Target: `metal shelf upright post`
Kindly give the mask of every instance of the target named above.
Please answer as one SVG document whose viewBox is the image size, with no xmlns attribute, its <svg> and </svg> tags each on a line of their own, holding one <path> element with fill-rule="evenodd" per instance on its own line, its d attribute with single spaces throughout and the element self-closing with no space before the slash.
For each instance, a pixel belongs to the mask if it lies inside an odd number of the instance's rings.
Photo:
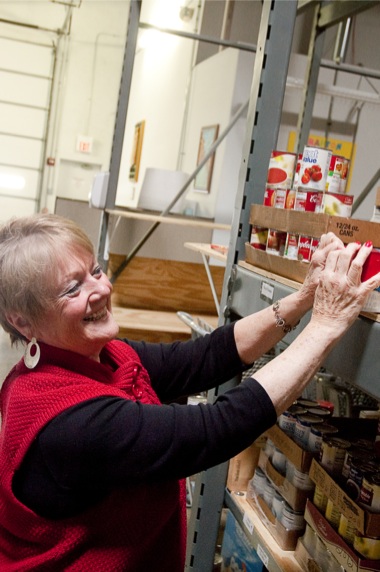
<svg viewBox="0 0 380 572">
<path fill-rule="evenodd" d="M 226 276 L 222 297 L 220 323 L 228 319 L 227 312 L 230 280 L 229 271 L 233 273 L 233 268 L 243 251 L 249 228 L 249 205 L 254 202 L 262 202 L 264 194 L 268 165 L 271 151 L 276 147 L 280 122 L 288 68 L 297 9 L 297 1 L 264 0 L 255 61 L 247 121 L 246 134 L 241 165 L 231 233 Z M 223 505 L 227 468 L 227 463 L 204 472 L 197 476 L 195 487 L 192 513 L 190 518 L 187 544 L 188 548 L 185 571 L 193 570 L 205 572 L 212 570 L 221 512 Z M 227 385 L 209 393 L 208 400 L 213 401 L 218 392 L 224 392 Z M 231 385 L 236 384 L 239 380 L 231 380 Z"/>
</svg>

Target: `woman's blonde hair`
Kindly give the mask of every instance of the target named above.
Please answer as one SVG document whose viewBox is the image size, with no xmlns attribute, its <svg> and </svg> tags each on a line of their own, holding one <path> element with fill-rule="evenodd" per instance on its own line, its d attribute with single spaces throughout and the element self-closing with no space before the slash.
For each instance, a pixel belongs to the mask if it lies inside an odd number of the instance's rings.
<svg viewBox="0 0 380 572">
<path fill-rule="evenodd" d="M 12 343 L 26 340 L 7 320 L 6 315 L 12 312 L 18 313 L 32 323 L 36 323 L 44 315 L 50 304 L 54 303 L 53 278 L 56 273 L 60 256 L 74 254 L 76 250 L 82 249 L 91 254 L 95 253 L 92 243 L 87 235 L 75 222 L 57 215 L 40 213 L 30 216 L 11 219 L 0 227 L 0 323 L 3 328 L 10 336 Z"/>
</svg>

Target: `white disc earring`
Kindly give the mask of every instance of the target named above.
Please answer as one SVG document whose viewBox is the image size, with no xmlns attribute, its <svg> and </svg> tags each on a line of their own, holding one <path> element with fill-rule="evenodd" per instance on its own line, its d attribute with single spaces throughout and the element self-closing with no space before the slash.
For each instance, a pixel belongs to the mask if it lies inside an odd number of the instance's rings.
<svg viewBox="0 0 380 572">
<path fill-rule="evenodd" d="M 35 337 L 33 337 L 26 347 L 24 355 L 24 360 L 25 366 L 29 369 L 35 368 L 39 361 L 40 357 L 40 348 L 37 341 Z M 35 352 L 32 354 L 33 347 Z"/>
</svg>

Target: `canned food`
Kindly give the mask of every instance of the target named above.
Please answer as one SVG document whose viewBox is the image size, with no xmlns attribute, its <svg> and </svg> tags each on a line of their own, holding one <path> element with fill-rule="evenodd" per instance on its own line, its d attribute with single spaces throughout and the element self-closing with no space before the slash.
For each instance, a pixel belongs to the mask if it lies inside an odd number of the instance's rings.
<svg viewBox="0 0 380 572">
<path fill-rule="evenodd" d="M 356 533 L 356 528 L 352 523 L 351 519 L 350 519 L 343 514 L 341 514 L 341 515 L 338 528 L 338 532 L 345 540 L 347 542 L 352 545 L 354 541 L 354 537 Z"/>
<path fill-rule="evenodd" d="M 301 398 L 299 399 L 297 399 L 296 404 L 297 406 L 305 408 L 306 410 L 311 407 L 317 407 L 319 406 L 319 402 L 312 400 Z"/>
<path fill-rule="evenodd" d="M 261 227 L 257 226 L 252 226 L 250 242 L 251 246 L 258 249 L 262 250 L 266 250 L 266 246 L 268 237 L 268 229 L 266 228 Z"/>
<path fill-rule="evenodd" d="M 290 209 L 294 207 L 295 196 L 295 192 L 290 189 L 286 188 L 281 188 L 275 187 L 275 199 L 274 204 L 275 208 Z"/>
<path fill-rule="evenodd" d="M 267 176 L 267 183 L 270 185 L 275 185 L 278 187 L 290 187 L 293 181 L 296 161 L 297 155 L 294 153 L 285 152 L 276 150 L 273 150 L 270 158 Z"/>
<path fill-rule="evenodd" d="M 338 529 L 341 515 L 341 512 L 337 505 L 335 505 L 331 498 L 328 498 L 325 511 L 325 516 L 328 521 L 334 528 Z"/>
<path fill-rule="evenodd" d="M 286 243 L 285 246 L 284 257 L 294 260 L 298 260 L 298 249 L 299 235 L 292 233 L 287 233 Z"/>
<path fill-rule="evenodd" d="M 273 497 L 272 506 L 272 511 L 275 516 L 276 516 L 277 520 L 281 520 L 282 516 L 284 500 L 280 493 L 276 491 Z"/>
<path fill-rule="evenodd" d="M 310 254 L 310 260 L 318 247 L 320 242 L 320 238 L 315 237 L 311 237 Z"/>
<path fill-rule="evenodd" d="M 307 411 L 306 407 L 300 404 L 298 400 L 296 403 L 291 405 L 288 409 L 289 412 L 296 416 L 305 414 L 308 412 Z"/>
<path fill-rule="evenodd" d="M 365 449 L 359 449 L 356 442 L 352 442 L 352 448 L 346 451 L 345 456 L 344 463 L 342 469 L 342 475 L 345 479 L 349 479 L 350 467 L 353 460 L 357 460 L 368 461 L 371 457 L 369 452 Z"/>
<path fill-rule="evenodd" d="M 347 176 L 348 174 L 349 160 L 342 156 L 332 155 L 330 162 L 328 173 L 326 181 L 326 192 L 343 193 L 345 192 Z"/>
<path fill-rule="evenodd" d="M 325 190 L 328 173 L 332 155 L 330 150 L 322 148 L 309 146 L 305 146 L 301 163 L 299 178 L 299 184 L 305 187 L 322 191 Z"/>
<path fill-rule="evenodd" d="M 323 419 L 317 416 L 309 414 L 304 414 L 306 415 L 298 416 L 297 418 L 294 430 L 294 440 L 303 448 L 307 449 L 310 431 L 312 426 L 323 423 Z"/>
<path fill-rule="evenodd" d="M 313 556 L 315 552 L 316 548 L 317 539 L 317 535 L 310 525 L 306 523 L 306 526 L 304 534 L 302 540 L 303 540 L 303 544 L 310 555 Z"/>
<path fill-rule="evenodd" d="M 296 417 L 288 410 L 284 412 L 279 416 L 279 426 L 284 432 L 290 436 L 294 436 L 294 429 L 296 421 Z"/>
<path fill-rule="evenodd" d="M 353 546 L 358 552 L 366 558 L 372 560 L 380 560 L 380 538 L 376 537 L 367 537 L 357 534 L 355 534 Z"/>
<path fill-rule="evenodd" d="M 298 250 L 298 260 L 300 261 L 309 262 L 311 257 L 311 241 L 312 241 L 311 237 L 304 235 L 300 235 L 299 237 Z"/>
<path fill-rule="evenodd" d="M 323 201 L 323 192 L 318 190 L 306 189 L 300 186 L 297 190 L 295 198 L 294 209 L 295 211 L 316 212 L 321 212 Z"/>
<path fill-rule="evenodd" d="M 310 430 L 308 442 L 308 450 L 315 453 L 321 450 L 322 441 L 324 437 L 330 436 L 338 432 L 337 428 L 324 422 L 323 424 L 313 425 Z"/>
<path fill-rule="evenodd" d="M 308 408 L 308 413 L 322 417 L 324 420 L 330 417 L 331 415 L 330 410 L 321 406 L 316 406 L 318 407 L 312 407 Z"/>
<path fill-rule="evenodd" d="M 284 502 L 283 506 L 281 522 L 287 530 L 302 530 L 305 524 L 304 517 L 304 513 L 293 510 L 288 503 Z"/>
<path fill-rule="evenodd" d="M 313 502 L 316 507 L 323 513 L 325 513 L 326 508 L 328 499 L 321 488 L 318 486 L 316 486 L 314 491 Z"/>
<path fill-rule="evenodd" d="M 276 188 L 267 185 L 265 189 L 264 196 L 263 205 L 266 206 L 273 207 L 275 206 L 276 194 Z"/>
<path fill-rule="evenodd" d="M 380 473 L 378 472 L 374 474 L 365 475 L 363 478 L 360 494 L 360 503 L 368 508 L 372 512 L 380 513 Z"/>
<path fill-rule="evenodd" d="M 264 489 L 263 496 L 265 502 L 271 510 L 272 507 L 273 499 L 275 492 L 275 490 L 274 485 L 267 478 L 267 481 Z"/>
<path fill-rule="evenodd" d="M 250 486 L 253 490 L 254 493 L 258 496 L 263 496 L 265 487 L 267 482 L 267 478 L 266 478 L 265 474 L 260 467 L 256 467 L 254 474 L 250 482 Z"/>
<path fill-rule="evenodd" d="M 362 486 L 364 478 L 376 473 L 377 469 L 376 465 L 369 462 L 364 461 L 360 459 L 352 459 L 350 466 L 348 478 L 346 484 L 346 491 L 349 496 L 355 501 L 359 500 L 361 493 Z"/>
<path fill-rule="evenodd" d="M 308 474 L 309 473 L 304 473 L 296 468 L 294 468 L 293 480 L 292 481 L 293 485 L 298 489 L 308 491 L 313 490 L 314 486 L 313 482 L 310 478 Z"/>
<path fill-rule="evenodd" d="M 299 183 L 299 175 L 301 167 L 302 159 L 302 153 L 299 153 L 297 157 L 296 167 L 295 170 L 293 182 L 293 187 L 296 189 Z"/>
<path fill-rule="evenodd" d="M 351 444 L 349 441 L 338 438 L 327 438 L 322 440 L 320 455 L 320 464 L 331 474 L 337 476 L 341 475 L 346 451 L 350 448 Z"/>
<path fill-rule="evenodd" d="M 283 255 L 285 247 L 287 233 L 272 229 L 268 229 L 268 236 L 267 240 L 266 251 L 270 254 L 279 255 Z"/>
<path fill-rule="evenodd" d="M 327 214 L 331 216 L 350 217 L 352 212 L 352 208 L 354 197 L 355 196 L 342 193 L 334 193 L 330 192 L 324 194 L 322 202 L 322 206 L 319 206 L 320 210 L 316 212 L 321 212 Z"/>
<path fill-rule="evenodd" d="M 285 455 L 281 450 L 276 447 L 275 446 L 272 458 L 272 464 L 277 471 L 282 474 L 285 475 L 286 469 L 286 462 L 287 460 Z"/>
</svg>

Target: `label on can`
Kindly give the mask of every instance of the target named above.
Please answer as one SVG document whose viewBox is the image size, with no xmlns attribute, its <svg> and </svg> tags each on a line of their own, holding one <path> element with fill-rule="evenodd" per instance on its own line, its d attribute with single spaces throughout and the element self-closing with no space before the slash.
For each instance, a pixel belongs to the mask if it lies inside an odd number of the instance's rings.
<svg viewBox="0 0 380 572">
<path fill-rule="evenodd" d="M 322 441 L 320 456 L 320 463 L 330 474 L 340 476 L 342 472 L 346 451 L 351 445 L 349 441 L 337 438 L 328 438 Z"/>
<path fill-rule="evenodd" d="M 277 187 L 290 188 L 293 181 L 297 154 L 275 150 L 272 151 L 268 169 L 267 182 L 270 185 L 274 185 Z"/>
<path fill-rule="evenodd" d="M 294 208 L 295 196 L 295 191 L 290 189 L 281 188 L 277 188 L 276 190 L 275 207 L 278 208 L 290 209 Z"/>
<path fill-rule="evenodd" d="M 311 237 L 303 235 L 299 235 L 298 252 L 298 260 L 302 261 L 309 262 L 311 257 L 311 244 L 312 240 Z"/>
<path fill-rule="evenodd" d="M 300 186 L 297 190 L 295 198 L 294 210 L 298 211 L 315 212 L 320 212 L 322 207 L 323 197 L 323 192 L 321 191 L 311 190 Z"/>
<path fill-rule="evenodd" d="M 287 235 L 284 254 L 285 257 L 294 260 L 298 260 L 298 249 L 299 235 L 292 233 L 287 233 Z"/>
<path fill-rule="evenodd" d="M 360 503 L 367 506 L 372 512 L 380 512 L 380 473 L 375 474 L 367 475 L 366 474 L 363 478 L 360 494 Z"/>
<path fill-rule="evenodd" d="M 341 512 L 337 505 L 335 505 L 331 498 L 328 498 L 326 507 L 325 512 L 325 517 L 334 528 L 338 529 L 340 520 Z"/>
<path fill-rule="evenodd" d="M 268 253 L 282 256 L 284 252 L 287 232 L 278 231 L 273 229 L 269 229 L 268 232 L 267 247 L 266 249 Z"/>
<path fill-rule="evenodd" d="M 318 247 L 320 242 L 320 238 L 313 237 L 311 238 L 310 253 L 310 260 L 311 258 Z"/>
<path fill-rule="evenodd" d="M 299 185 L 312 189 L 323 191 L 325 190 L 328 173 L 332 155 L 332 152 L 324 148 L 305 146 L 302 159 L 299 176 Z"/>
<path fill-rule="evenodd" d="M 268 235 L 268 229 L 266 228 L 256 226 L 252 226 L 250 241 L 251 246 L 258 249 L 262 250 L 266 250 L 266 247 Z"/>
<path fill-rule="evenodd" d="M 274 207 L 275 206 L 276 194 L 276 188 L 267 185 L 265 189 L 264 196 L 263 205 L 266 206 Z"/>
<path fill-rule="evenodd" d="M 327 177 L 325 190 L 328 192 L 336 192 L 334 193 L 345 192 L 341 190 L 341 181 L 343 176 L 347 179 L 348 165 L 348 161 L 345 157 L 336 155 L 332 155 L 330 163 Z"/>
<path fill-rule="evenodd" d="M 341 193 L 334 193 L 330 192 L 324 194 L 322 203 L 321 212 L 322 212 L 331 216 L 350 217 L 351 215 L 354 197 L 355 196 Z"/>
</svg>

